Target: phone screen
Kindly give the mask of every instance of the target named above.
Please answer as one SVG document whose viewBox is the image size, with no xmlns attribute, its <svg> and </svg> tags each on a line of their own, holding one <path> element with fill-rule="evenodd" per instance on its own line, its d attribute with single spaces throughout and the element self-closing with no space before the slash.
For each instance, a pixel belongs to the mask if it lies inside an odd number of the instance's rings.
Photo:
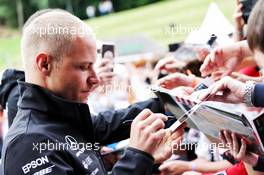
<svg viewBox="0 0 264 175">
<path fill-rule="evenodd" d="M 114 58 L 115 56 L 115 46 L 112 44 L 103 44 L 102 47 L 102 58 Z"/>
</svg>

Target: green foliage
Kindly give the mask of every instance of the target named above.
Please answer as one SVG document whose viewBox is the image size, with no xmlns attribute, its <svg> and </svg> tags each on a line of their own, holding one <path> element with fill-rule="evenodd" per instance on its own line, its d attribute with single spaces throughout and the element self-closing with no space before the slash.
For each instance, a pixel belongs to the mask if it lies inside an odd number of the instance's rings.
<svg viewBox="0 0 264 175">
<path fill-rule="evenodd" d="M 142 34 L 149 37 L 165 48 L 166 48 L 169 43 L 185 40 L 184 39 L 188 33 L 170 36 L 163 31 L 172 23 L 186 25 L 191 25 L 195 26 L 200 25 L 205 16 L 208 7 L 211 2 L 216 2 L 221 10 L 230 21 L 233 21 L 232 15 L 235 10 L 235 0 L 229 1 L 231 0 L 168 0 L 137 8 L 101 17 L 100 17 L 87 20 L 86 23 L 95 30 L 98 39 L 105 40 L 111 38 L 127 37 Z M 10 67 L 21 67 L 20 46 L 19 47 L 20 38 L 18 35 L 17 37 L 5 38 L 6 39 L 0 38 L 0 69 Z M 131 44 L 129 48 L 143 47 L 139 44 Z M 73 8 L 73 11 L 75 11 L 77 1 L 72 4 Z M 89 4 L 94 2 L 89 1 Z"/>
<path fill-rule="evenodd" d="M 115 11 L 120 11 L 133 8 L 149 4 L 154 2 L 161 1 L 159 0 L 124 0 L 126 1 L 122 0 L 114 0 L 113 3 L 113 4 Z"/>
<path fill-rule="evenodd" d="M 16 5 L 15 0 L 7 1 L 9 0 L 0 0 L 0 23 L 3 24 L 14 27 L 17 26 L 17 22 L 16 9 Z"/>
<path fill-rule="evenodd" d="M 86 9 L 88 5 L 94 5 L 96 8 L 101 0 L 22 0 L 23 9 L 24 21 L 31 15 L 38 10 L 46 8 L 59 8 L 67 10 L 71 12 L 75 15 L 82 19 L 86 19 L 87 17 L 86 13 Z M 18 23 L 17 21 L 17 17 L 16 6 L 17 0 L 0 0 L 0 24 L 5 24 L 12 27 L 17 27 Z M 155 2 L 159 1 L 161 0 L 112 0 L 115 11 L 120 11 L 141 6 Z M 97 16 L 99 15 L 97 12 Z"/>
</svg>

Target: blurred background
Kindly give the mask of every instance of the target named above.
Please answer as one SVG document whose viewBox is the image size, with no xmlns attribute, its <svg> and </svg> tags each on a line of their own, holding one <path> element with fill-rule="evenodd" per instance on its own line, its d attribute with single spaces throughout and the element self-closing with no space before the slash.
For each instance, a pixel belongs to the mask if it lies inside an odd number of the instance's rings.
<svg viewBox="0 0 264 175">
<path fill-rule="evenodd" d="M 83 20 L 92 27 L 96 34 L 98 39 L 104 41 L 110 41 L 115 43 L 117 55 L 120 56 L 135 55 L 145 53 L 152 53 L 154 52 L 159 54 L 166 53 L 168 49 L 168 44 L 182 42 L 192 30 L 199 28 L 206 15 L 210 3 L 215 2 L 226 18 L 233 24 L 233 14 L 235 10 L 236 4 L 235 0 L 145 0 L 58 0 L 0 0 L 0 70 L 7 68 L 22 68 L 20 56 L 20 48 L 21 28 L 28 17 L 38 10 L 48 8 L 60 8 L 69 11 Z M 142 58 L 147 55 L 141 55 Z"/>
</svg>

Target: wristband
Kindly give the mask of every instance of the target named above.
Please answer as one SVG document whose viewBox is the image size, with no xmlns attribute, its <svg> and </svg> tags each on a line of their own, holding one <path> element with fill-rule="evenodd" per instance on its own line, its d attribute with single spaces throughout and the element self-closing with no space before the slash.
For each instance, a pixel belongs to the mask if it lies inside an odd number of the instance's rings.
<svg viewBox="0 0 264 175">
<path fill-rule="evenodd" d="M 191 169 L 192 171 L 196 171 L 197 169 L 197 164 L 195 163 L 191 163 Z"/>
</svg>

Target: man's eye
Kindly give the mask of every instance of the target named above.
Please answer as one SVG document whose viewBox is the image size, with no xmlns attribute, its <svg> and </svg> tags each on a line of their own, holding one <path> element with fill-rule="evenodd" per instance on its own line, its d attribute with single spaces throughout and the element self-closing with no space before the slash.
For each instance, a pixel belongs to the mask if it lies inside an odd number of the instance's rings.
<svg viewBox="0 0 264 175">
<path fill-rule="evenodd" d="M 83 71 L 90 69 L 89 68 L 89 66 L 79 66 L 79 69 Z"/>
</svg>

